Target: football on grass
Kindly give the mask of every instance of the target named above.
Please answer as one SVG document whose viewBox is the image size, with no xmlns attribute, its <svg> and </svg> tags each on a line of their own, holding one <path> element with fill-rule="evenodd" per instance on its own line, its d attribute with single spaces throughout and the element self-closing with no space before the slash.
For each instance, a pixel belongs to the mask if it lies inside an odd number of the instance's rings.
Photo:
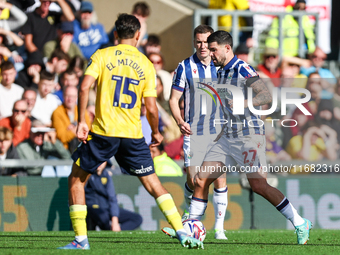
<svg viewBox="0 0 340 255">
<path fill-rule="evenodd" d="M 189 235 L 203 242 L 206 236 L 206 230 L 202 222 L 198 220 L 194 219 L 188 219 L 183 222 L 183 224 L 184 228 L 188 234 Z"/>
</svg>

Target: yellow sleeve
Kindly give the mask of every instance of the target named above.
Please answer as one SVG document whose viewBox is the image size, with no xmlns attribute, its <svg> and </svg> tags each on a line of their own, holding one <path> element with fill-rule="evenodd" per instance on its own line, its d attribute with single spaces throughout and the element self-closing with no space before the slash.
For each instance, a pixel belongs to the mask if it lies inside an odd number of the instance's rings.
<svg viewBox="0 0 340 255">
<path fill-rule="evenodd" d="M 99 50 L 97 50 L 91 57 L 89 61 L 84 75 L 89 75 L 97 79 L 101 71 L 100 59 L 101 51 Z"/>
<path fill-rule="evenodd" d="M 152 63 L 150 62 L 148 65 L 148 69 L 149 71 L 147 75 L 145 77 L 145 84 L 143 92 L 143 97 L 157 97 L 157 93 L 156 89 L 157 85 L 156 80 L 156 72 L 154 68 Z"/>
</svg>

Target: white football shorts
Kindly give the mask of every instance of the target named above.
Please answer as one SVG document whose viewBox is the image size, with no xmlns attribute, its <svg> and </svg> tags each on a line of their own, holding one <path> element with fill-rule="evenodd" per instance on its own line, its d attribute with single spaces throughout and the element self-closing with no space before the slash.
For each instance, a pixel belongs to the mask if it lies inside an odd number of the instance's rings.
<svg viewBox="0 0 340 255">
<path fill-rule="evenodd" d="M 196 136 L 190 135 L 192 136 L 184 136 L 183 150 L 184 152 L 184 163 L 185 167 L 194 166 L 201 166 L 206 155 L 210 148 L 215 144 L 214 139 L 216 139 L 216 135 L 212 135 Z"/>
<path fill-rule="evenodd" d="M 266 140 L 264 135 L 253 135 L 237 138 L 227 138 L 226 136 L 222 136 L 218 141 L 213 144 L 206 155 L 203 161 L 219 161 L 223 163 L 227 167 L 232 167 L 238 164 L 240 167 L 240 172 L 244 173 L 248 173 L 257 172 L 259 168 L 266 165 Z"/>
</svg>

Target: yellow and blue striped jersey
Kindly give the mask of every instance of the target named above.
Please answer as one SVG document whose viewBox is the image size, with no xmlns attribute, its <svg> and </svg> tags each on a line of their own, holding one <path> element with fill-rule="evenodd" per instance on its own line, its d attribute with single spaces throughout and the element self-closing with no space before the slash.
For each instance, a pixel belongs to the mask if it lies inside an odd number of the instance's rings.
<svg viewBox="0 0 340 255">
<path fill-rule="evenodd" d="M 91 130 L 94 133 L 105 136 L 128 138 L 143 138 L 140 118 L 142 97 L 156 97 L 156 73 L 153 65 L 144 54 L 140 53 L 135 47 L 121 43 L 120 45 L 98 50 L 92 55 L 84 75 L 89 75 L 97 79 L 97 92 L 95 118 Z"/>
</svg>

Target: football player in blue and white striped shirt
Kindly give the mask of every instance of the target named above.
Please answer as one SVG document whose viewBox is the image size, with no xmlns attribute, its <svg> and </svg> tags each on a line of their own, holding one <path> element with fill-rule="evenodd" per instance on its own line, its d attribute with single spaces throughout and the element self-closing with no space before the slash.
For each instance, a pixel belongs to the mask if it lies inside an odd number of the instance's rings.
<svg viewBox="0 0 340 255">
<path fill-rule="evenodd" d="M 185 164 L 187 171 L 187 181 L 185 185 L 185 200 L 187 206 L 182 218 L 182 221 L 188 218 L 188 213 L 194 186 L 193 181 L 196 168 L 201 166 L 206 153 L 216 137 L 217 133 L 212 121 L 217 109 L 214 103 L 214 100 L 216 104 L 216 95 L 211 96 L 199 88 L 196 81 L 202 81 L 204 82 L 213 78 L 217 79 L 217 69 L 212 62 L 210 56 L 210 52 L 208 48 L 207 38 L 213 31 L 212 27 L 205 25 L 200 25 L 194 29 L 194 46 L 197 52 L 179 64 L 174 74 L 171 96 L 169 103 L 173 115 L 184 137 L 184 142 L 183 147 L 185 158 Z M 228 190 L 225 175 L 223 175 L 214 182 L 215 187 L 213 195 L 213 201 L 215 213 L 215 239 L 227 239 L 224 232 L 224 222 L 225 214 L 228 202 Z M 209 115 L 200 113 L 202 97 L 206 105 L 212 106 Z M 184 119 L 181 115 L 179 105 L 179 101 L 182 96 L 184 97 Z"/>
<path fill-rule="evenodd" d="M 232 99 L 228 98 L 223 93 L 219 96 L 223 98 L 227 103 L 222 105 L 225 118 L 228 122 L 223 126 L 225 127 L 217 142 L 211 147 L 204 160 L 202 169 L 211 162 L 219 161 L 224 163 L 225 166 L 235 166 L 239 164 L 241 168 L 246 171 L 248 180 L 252 190 L 266 199 L 292 223 L 296 229 L 298 244 L 306 244 L 309 238 L 309 232 L 312 226 L 310 221 L 301 217 L 293 206 L 283 194 L 277 189 L 268 184 L 266 178 L 266 167 L 264 125 L 260 122 L 260 118 L 248 109 L 248 105 L 247 88 L 251 88 L 253 93 L 252 104 L 256 107 L 266 104 L 271 103 L 272 99 L 270 92 L 252 67 L 235 56 L 232 49 L 233 45 L 233 41 L 231 35 L 225 31 L 217 31 L 208 36 L 208 43 L 211 57 L 214 64 L 221 67 L 218 73 L 220 87 L 231 85 L 239 87 L 243 94 L 244 101 L 238 104 L 240 100 L 235 100 L 235 92 Z M 192 218 L 200 220 L 204 213 L 207 203 L 209 186 L 217 174 L 212 172 L 208 173 L 202 171 L 196 175 L 195 185 L 190 208 L 190 218 Z M 244 108 L 244 114 L 239 115 L 233 114 L 233 108 L 237 105 Z M 231 125 L 230 120 L 238 121 Z M 234 87 L 228 87 L 235 91 Z"/>
</svg>

